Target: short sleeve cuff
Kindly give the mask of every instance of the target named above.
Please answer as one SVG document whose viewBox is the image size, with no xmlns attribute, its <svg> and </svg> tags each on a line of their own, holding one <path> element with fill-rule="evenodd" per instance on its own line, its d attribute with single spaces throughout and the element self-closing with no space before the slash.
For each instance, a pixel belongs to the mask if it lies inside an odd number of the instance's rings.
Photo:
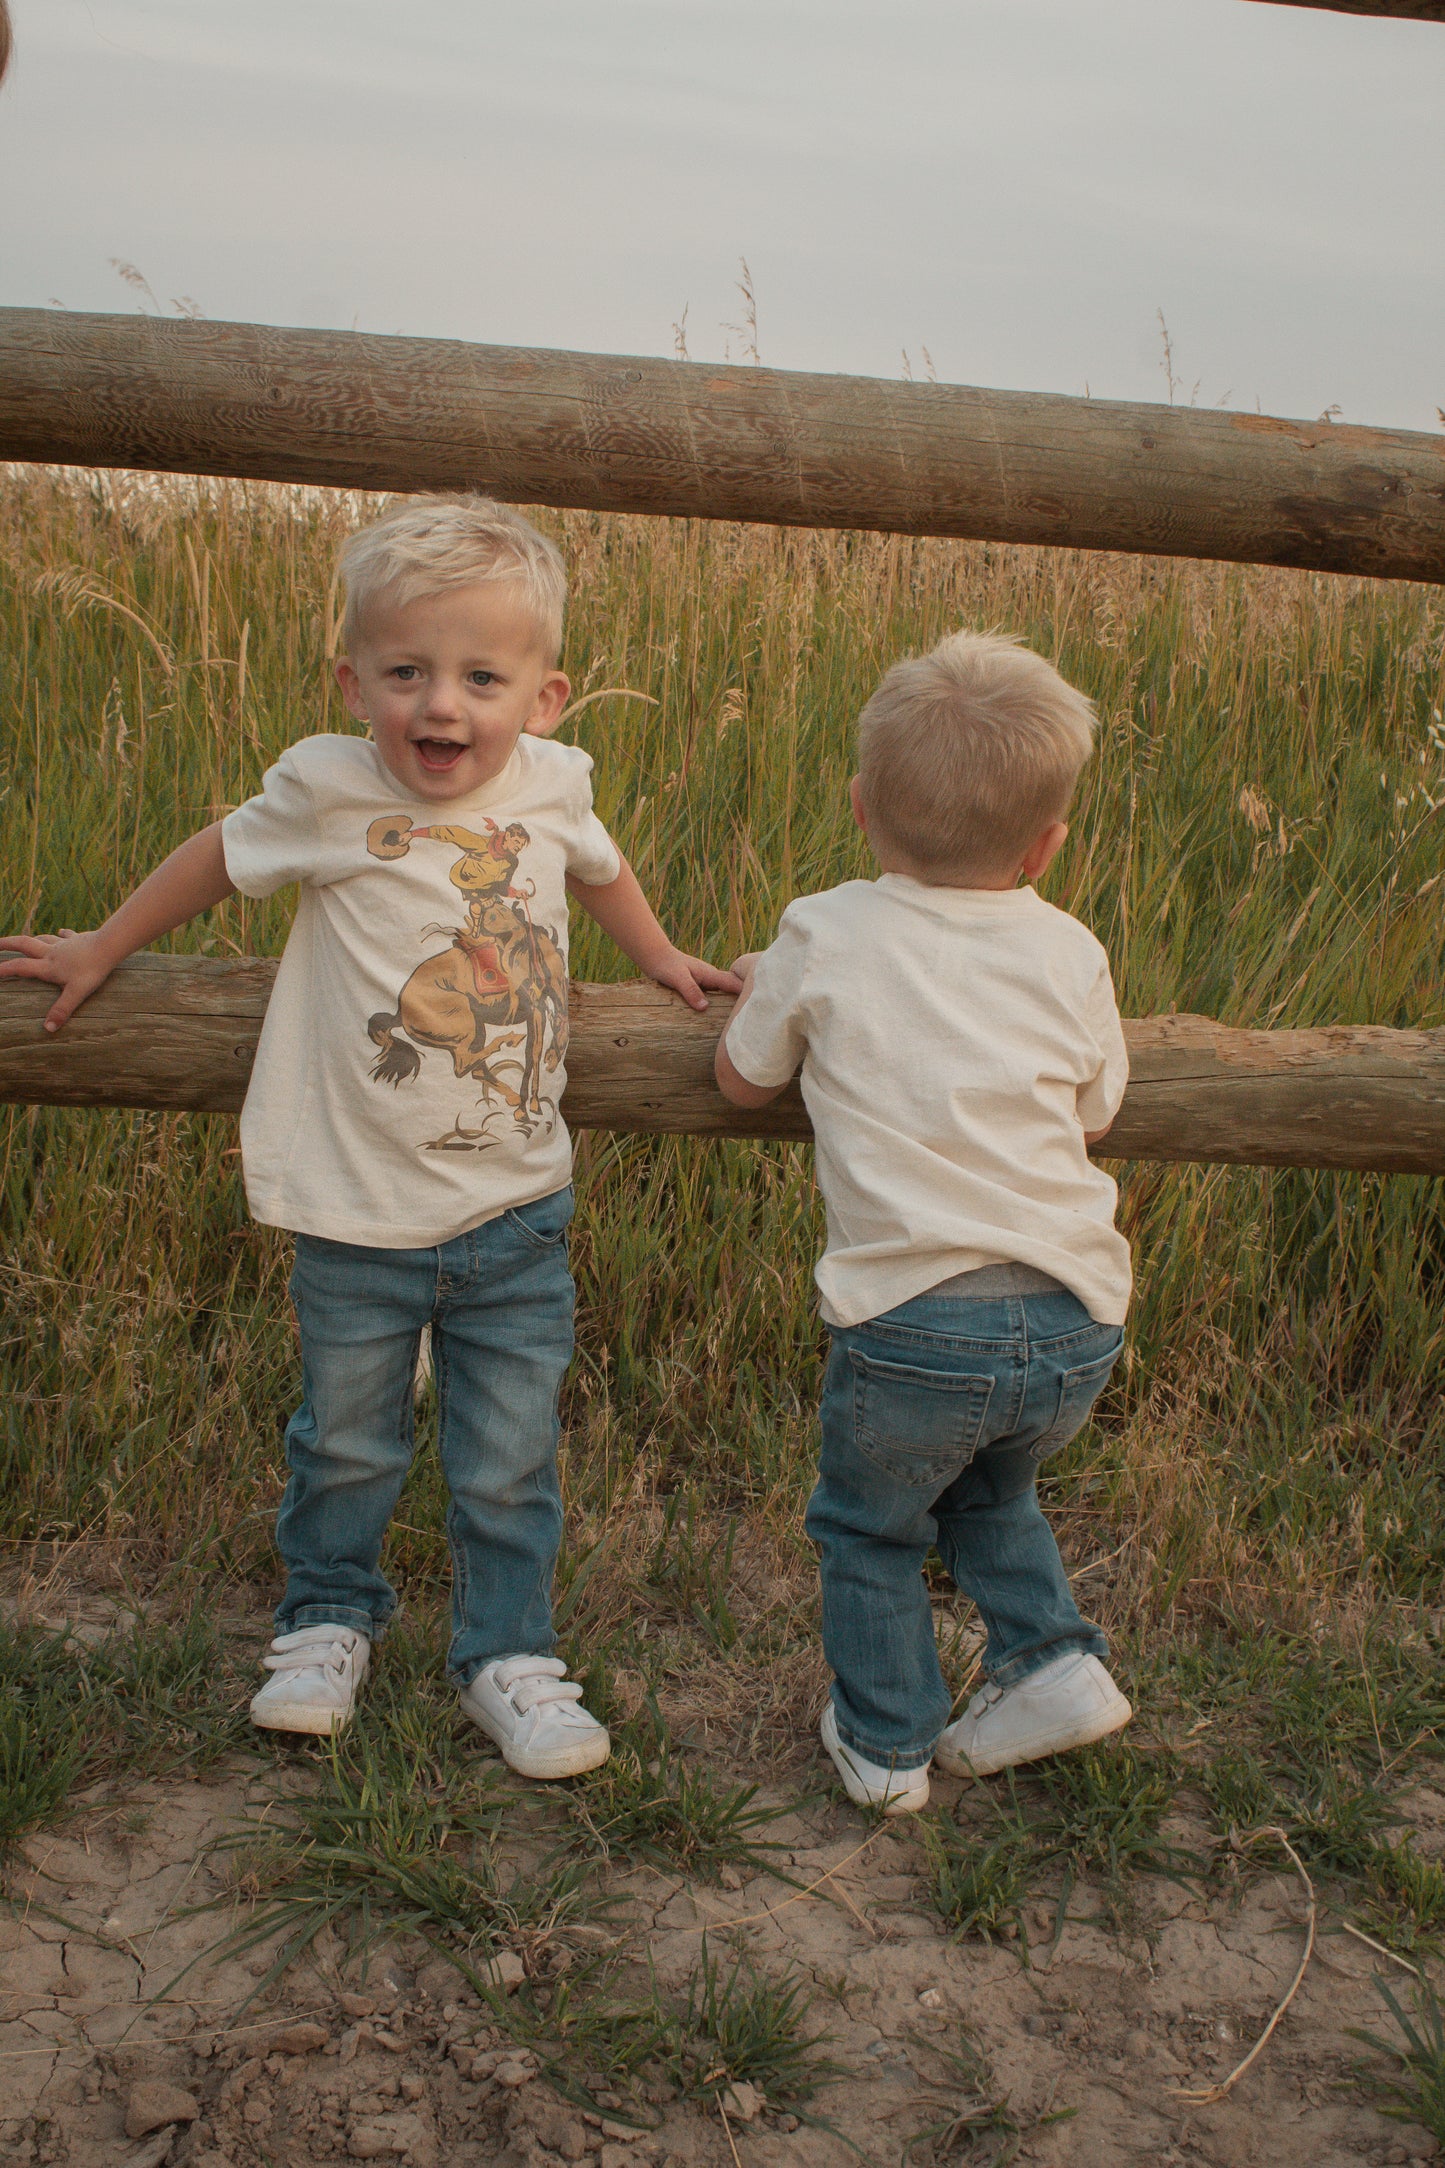
<svg viewBox="0 0 1445 2168">
<path fill-rule="evenodd" d="M 221 823 L 222 848 L 227 877 L 237 892 L 253 900 L 262 900 L 286 884 L 285 879 L 278 879 L 250 848 L 244 806 L 226 816 Z"/>
<path fill-rule="evenodd" d="M 799 1065 L 796 1060 L 789 1060 L 786 1067 L 780 1070 L 776 1058 L 770 1063 L 765 1053 L 750 1049 L 747 1044 L 749 1007 L 735 1025 L 730 1023 L 723 1035 L 724 1050 L 737 1073 L 747 1082 L 763 1089 L 777 1088 L 791 1081 Z"/>
<path fill-rule="evenodd" d="M 621 857 L 615 845 L 604 835 L 604 842 L 591 853 L 585 852 L 574 854 L 568 865 L 568 873 L 588 886 L 606 886 L 614 882 L 621 873 Z"/>
</svg>

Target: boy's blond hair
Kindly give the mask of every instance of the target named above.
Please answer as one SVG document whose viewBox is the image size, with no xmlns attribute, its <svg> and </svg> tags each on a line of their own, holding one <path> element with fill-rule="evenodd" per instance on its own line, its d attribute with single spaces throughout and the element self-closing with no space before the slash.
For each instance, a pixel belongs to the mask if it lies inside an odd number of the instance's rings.
<svg viewBox="0 0 1445 2168">
<path fill-rule="evenodd" d="M 348 649 L 357 637 L 369 605 L 383 593 L 400 605 L 473 582 L 515 581 L 536 626 L 550 665 L 560 653 L 566 594 L 566 573 L 559 549 L 515 510 L 479 496 L 451 498 L 431 497 L 408 500 L 350 538 L 340 552 L 339 571 L 347 587 L 342 628 L 343 645 Z"/>
<path fill-rule="evenodd" d="M 901 852 L 925 879 L 958 885 L 1004 878 L 1018 867 L 1034 838 L 1066 813 L 1080 771 L 1093 748 L 1093 704 L 1041 657 L 1005 634 L 960 632 L 944 640 L 927 656 L 909 658 L 891 668 L 864 709 L 859 726 L 860 787 L 871 834 Z"/>
</svg>

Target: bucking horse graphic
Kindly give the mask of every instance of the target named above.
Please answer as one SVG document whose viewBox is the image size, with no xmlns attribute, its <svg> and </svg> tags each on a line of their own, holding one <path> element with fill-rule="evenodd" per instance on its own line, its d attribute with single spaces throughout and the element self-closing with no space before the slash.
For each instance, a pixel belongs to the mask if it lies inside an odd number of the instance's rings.
<svg viewBox="0 0 1445 2168">
<path fill-rule="evenodd" d="M 485 834 L 442 823 L 419 829 L 399 814 L 375 820 L 368 829 L 368 850 L 380 859 L 401 858 L 419 840 L 451 845 L 459 854 L 448 875 L 467 905 L 465 926 L 427 928 L 426 932 L 450 936 L 450 946 L 418 965 L 400 991 L 395 1013 L 378 1012 L 368 1020 L 368 1035 L 378 1050 L 371 1078 L 398 1088 L 420 1073 L 420 1047 L 450 1053 L 456 1078 L 471 1077 L 481 1084 L 486 1102 L 500 1096 L 527 1133 L 556 1116 L 555 1104 L 541 1097 L 542 1076 L 559 1068 L 567 1043 L 566 970 L 555 929 L 537 925 L 529 911 L 535 885 L 513 886 L 520 856 L 531 840 L 526 827 L 485 822 Z M 455 1129 L 428 1149 L 475 1149 L 495 1141 L 485 1135 L 491 1114 L 478 1130 Z M 515 1086 L 504 1081 L 502 1072 L 520 1073 Z M 521 1059 L 496 1057 L 520 1046 Z"/>
</svg>

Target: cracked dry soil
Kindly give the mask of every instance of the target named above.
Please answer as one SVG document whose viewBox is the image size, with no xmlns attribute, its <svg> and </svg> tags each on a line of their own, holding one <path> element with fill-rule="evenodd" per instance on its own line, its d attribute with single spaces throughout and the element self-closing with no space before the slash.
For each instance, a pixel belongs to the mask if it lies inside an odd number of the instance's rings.
<svg viewBox="0 0 1445 2168">
<path fill-rule="evenodd" d="M 825 2168 L 851 2160 L 898 2163 L 911 2137 L 964 2111 L 969 2093 L 945 2055 L 968 2040 L 988 2064 L 990 2099 L 1006 2098 L 1018 2135 L 958 2128 L 948 2153 L 921 2145 L 917 2160 L 1026 2160 L 1075 2168 L 1198 2161 L 1231 2168 L 1328 2168 L 1435 2158 L 1434 2138 L 1378 2114 L 1348 2081 L 1360 2049 L 1346 2028 L 1381 2023 L 1373 1953 L 1326 1925 L 1303 1988 L 1260 2061 L 1224 2102 L 1191 2106 L 1177 2092 L 1222 2078 L 1262 2028 L 1299 1962 L 1304 1906 L 1298 1881 L 1265 1876 L 1210 1902 L 1167 1880 L 1143 1883 L 1129 1931 L 1110 1930 L 1086 1888 L 1076 1891 L 1058 1943 L 1043 1940 L 1044 1910 L 1027 1965 L 1016 1946 L 951 1942 L 927 1905 L 919 1840 L 907 1823 L 869 1831 L 843 1804 L 815 1803 L 776 1824 L 781 1863 L 809 1895 L 764 1874 L 733 1891 L 611 1868 L 643 1990 L 649 1962 L 663 1990 L 679 1988 L 697 1961 L 702 1930 L 745 1944 L 763 1970 L 794 1964 L 816 1983 L 812 2020 L 845 2072 L 810 2104 L 832 2131 L 742 2097 L 743 2120 L 657 2098 L 656 2128 L 640 2134 L 608 2116 L 562 2101 L 424 1944 L 399 1943 L 374 1956 L 366 1979 L 340 1975 L 325 1945 L 250 2007 L 268 1954 L 208 1955 L 245 1909 L 217 1841 L 266 1812 L 274 1775 L 239 1757 L 212 1781 L 163 1780 L 85 1795 L 67 1822 L 34 1838 L 11 1880 L 11 1910 L 0 1914 L 0 2163 L 94 2168 L 288 2168 L 370 2158 L 420 2168 L 550 2168 L 559 2161 L 595 2161 L 602 2168 Z M 220 1911 L 191 1909 L 230 1892 Z"/>
</svg>

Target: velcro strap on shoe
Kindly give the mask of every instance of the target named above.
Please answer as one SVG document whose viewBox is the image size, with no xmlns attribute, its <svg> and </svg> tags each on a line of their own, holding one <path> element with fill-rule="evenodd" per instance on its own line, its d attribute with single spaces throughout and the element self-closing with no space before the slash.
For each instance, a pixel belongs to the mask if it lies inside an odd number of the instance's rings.
<svg viewBox="0 0 1445 2168">
<path fill-rule="evenodd" d="M 300 1630 L 277 1639 L 262 1660 L 264 1668 L 282 1674 L 317 1668 L 338 1673 L 344 1671 L 348 1659 L 365 1637 L 348 1627 L 322 1625 Z"/>
<path fill-rule="evenodd" d="M 492 1669 L 491 1677 L 498 1690 L 504 1694 L 518 1713 L 525 1713 L 540 1704 L 580 1701 L 583 1689 L 580 1683 L 566 1679 L 566 1666 L 560 1659 L 545 1657 L 519 1657 L 501 1662 Z"/>
</svg>

